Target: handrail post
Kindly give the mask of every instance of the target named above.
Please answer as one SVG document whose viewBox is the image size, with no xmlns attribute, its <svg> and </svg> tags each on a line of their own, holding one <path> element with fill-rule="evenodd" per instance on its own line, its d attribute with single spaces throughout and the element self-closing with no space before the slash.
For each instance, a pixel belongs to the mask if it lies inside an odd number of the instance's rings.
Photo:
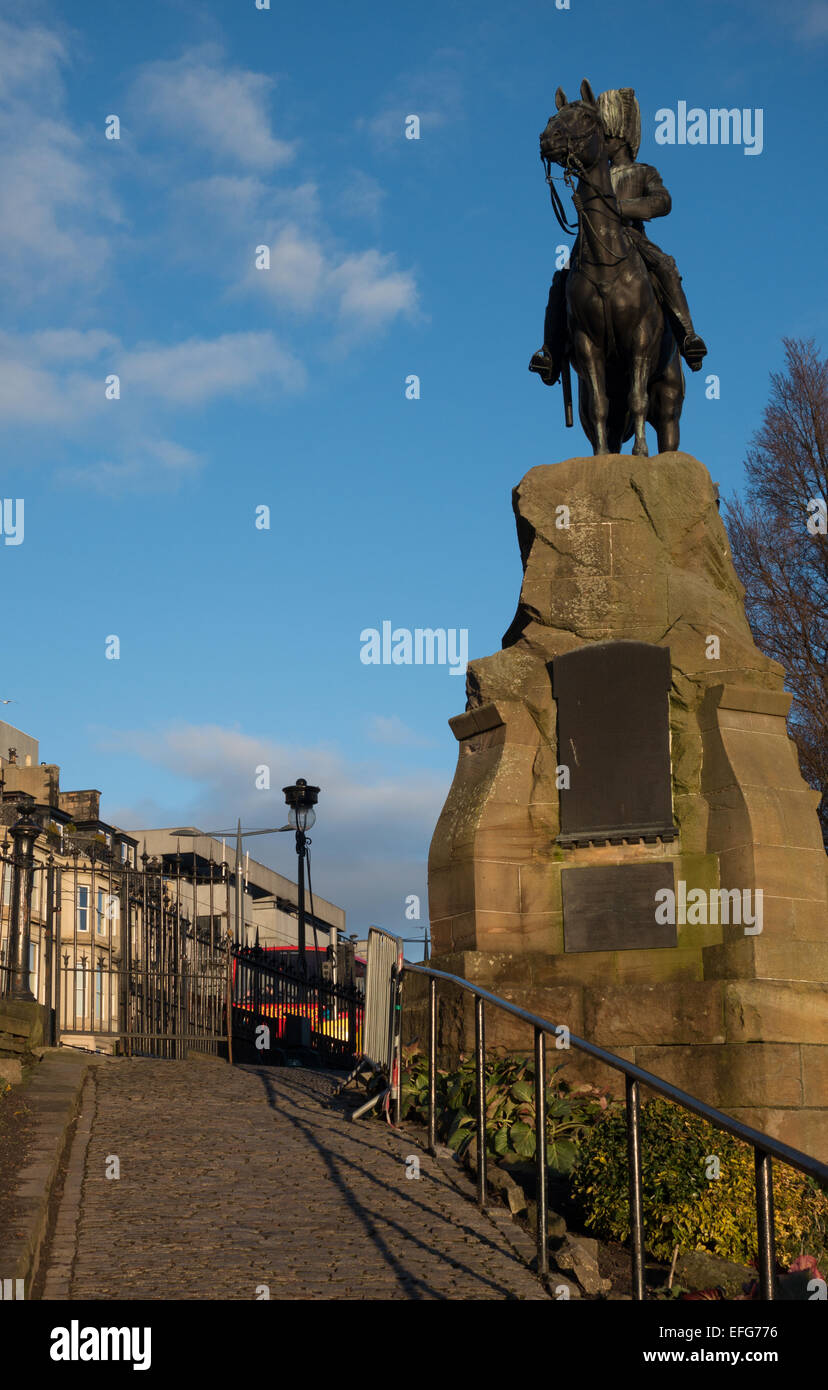
<svg viewBox="0 0 828 1390">
<path fill-rule="evenodd" d="M 485 1089 L 485 1043 L 484 1020 L 484 1000 L 479 996 L 475 996 L 475 1040 L 476 1074 L 477 1128 L 477 1200 L 480 1207 L 485 1209 L 487 1193 L 485 1111 L 486 1102 Z"/>
<path fill-rule="evenodd" d="M 437 1038 L 436 981 L 435 977 L 429 977 L 429 1051 L 428 1074 L 428 1150 L 431 1155 L 436 1155 L 436 1060 Z"/>
<path fill-rule="evenodd" d="M 537 1187 L 537 1259 L 538 1273 L 544 1275 L 548 1273 L 549 1263 L 548 1259 L 547 1178 L 546 1151 L 546 1034 L 540 1027 L 534 1029 L 536 1131 Z"/>
<path fill-rule="evenodd" d="M 758 1239 L 758 1258 L 760 1282 L 760 1297 L 764 1300 L 773 1301 L 775 1297 L 774 1281 L 775 1271 L 775 1244 L 772 1163 L 771 1155 L 754 1146 L 754 1153 Z"/>
<path fill-rule="evenodd" d="M 640 1098 L 638 1081 L 626 1077 L 626 1110 L 631 1252 L 633 1300 L 644 1301 L 646 1297 L 645 1282 L 640 1127 Z"/>
</svg>

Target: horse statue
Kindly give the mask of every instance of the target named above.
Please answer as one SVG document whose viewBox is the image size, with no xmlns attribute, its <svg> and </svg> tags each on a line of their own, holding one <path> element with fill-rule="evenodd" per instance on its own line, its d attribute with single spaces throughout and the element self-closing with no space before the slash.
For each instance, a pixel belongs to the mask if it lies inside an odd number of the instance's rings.
<svg viewBox="0 0 828 1390">
<path fill-rule="evenodd" d="M 553 163 L 562 167 L 567 185 L 578 179 L 572 199 L 578 215 L 578 239 L 565 284 L 567 355 L 579 379 L 579 418 L 595 454 L 619 453 L 623 442 L 634 436 L 633 455 L 649 456 L 644 427 L 648 421 L 656 431 L 659 452 L 679 449 L 679 418 L 684 397 L 684 378 L 675 332 L 637 244 L 637 235 L 628 233 L 613 186 L 606 135 L 598 104 L 588 81 L 581 82 L 581 100 L 569 103 L 561 87 L 556 92 L 556 109 L 540 136 L 540 149 L 557 218 L 567 233 L 577 229 L 567 226 L 551 172 Z M 544 372 L 535 355 L 531 370 Z M 687 338 L 705 350 L 700 338 Z"/>
</svg>

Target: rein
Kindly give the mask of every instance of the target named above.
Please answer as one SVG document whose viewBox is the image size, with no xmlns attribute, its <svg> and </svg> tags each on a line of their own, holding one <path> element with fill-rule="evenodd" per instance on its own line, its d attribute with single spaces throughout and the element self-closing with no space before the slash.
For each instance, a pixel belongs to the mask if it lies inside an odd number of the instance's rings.
<svg viewBox="0 0 828 1390">
<path fill-rule="evenodd" d="M 551 173 L 551 160 L 546 160 L 547 173 L 546 180 L 549 188 L 553 211 L 562 230 L 568 235 L 576 235 L 579 229 L 577 221 L 573 226 L 569 225 L 566 219 L 561 198 L 558 192 L 554 186 L 555 178 Z M 568 165 L 562 177 L 569 188 L 573 184 Z"/>
<path fill-rule="evenodd" d="M 571 189 L 573 185 L 573 173 L 604 203 L 609 212 L 621 217 L 616 201 L 614 206 L 601 189 L 597 188 L 587 176 L 586 170 L 577 163 L 571 151 L 567 150 L 566 163 L 562 176 L 552 176 L 551 171 L 551 159 L 544 159 L 547 168 L 546 181 L 549 187 L 553 211 L 562 230 L 568 235 L 575 235 L 579 230 L 579 222 L 573 226 L 569 225 L 566 219 L 560 195 L 554 185 L 556 181 L 562 181 Z M 595 241 L 613 260 L 615 267 L 628 258 L 629 249 L 617 257 L 598 235 L 586 211 L 582 207 L 580 215 Z"/>
</svg>

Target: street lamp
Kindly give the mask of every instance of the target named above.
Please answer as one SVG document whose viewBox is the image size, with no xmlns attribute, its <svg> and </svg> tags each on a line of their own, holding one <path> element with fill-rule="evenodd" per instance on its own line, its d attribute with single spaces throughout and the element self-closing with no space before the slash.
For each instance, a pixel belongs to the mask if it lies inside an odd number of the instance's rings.
<svg viewBox="0 0 828 1390">
<path fill-rule="evenodd" d="M 13 872 L 9 924 L 9 952 L 12 969 L 10 996 L 15 1001 L 36 1002 L 30 987 L 30 957 L 31 907 L 34 853 L 35 843 L 43 828 L 35 818 L 24 813 L 19 821 L 10 828 L 13 844 Z"/>
<path fill-rule="evenodd" d="M 295 784 L 283 788 L 286 803 L 289 809 L 288 821 L 291 828 L 295 829 L 295 838 L 298 861 L 298 943 L 301 973 L 307 975 L 305 932 L 304 869 L 308 840 L 306 832 L 315 824 L 316 816 L 313 807 L 317 802 L 320 788 L 308 785 L 305 779 L 298 779 Z"/>
<path fill-rule="evenodd" d="M 305 939 L 304 866 L 306 847 L 310 842 L 305 832 L 315 824 L 316 817 L 313 808 L 317 801 L 320 788 L 308 785 L 305 779 L 298 779 L 294 785 L 283 788 L 289 811 L 288 822 L 285 826 L 243 831 L 239 819 L 235 832 L 231 830 L 216 830 L 204 831 L 180 827 L 169 833 L 191 838 L 236 836 L 235 875 L 236 932 L 240 945 L 243 926 L 243 863 L 242 840 L 251 836 L 294 831 L 296 836 L 296 848 L 299 859 L 298 878 L 298 942 L 300 962 L 303 975 L 307 974 Z"/>
</svg>

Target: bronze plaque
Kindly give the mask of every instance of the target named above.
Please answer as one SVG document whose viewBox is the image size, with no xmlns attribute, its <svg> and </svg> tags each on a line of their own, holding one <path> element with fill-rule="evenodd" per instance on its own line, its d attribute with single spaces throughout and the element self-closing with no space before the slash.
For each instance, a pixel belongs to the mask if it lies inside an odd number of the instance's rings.
<svg viewBox="0 0 828 1390">
<path fill-rule="evenodd" d="M 669 649 L 640 642 L 623 641 L 591 645 L 562 655 L 551 662 L 553 691 L 557 703 L 558 763 L 568 769 L 568 785 L 560 788 L 561 826 L 558 843 L 568 845 L 676 838 L 672 812 L 669 736 L 669 696 L 671 669 Z"/>
<path fill-rule="evenodd" d="M 662 924 L 656 921 L 657 902 L 655 896 L 658 890 L 668 888 L 675 892 L 673 862 L 570 868 L 562 869 L 564 948 L 566 952 L 605 951 L 676 947 L 677 931 L 675 922 Z M 658 916 L 667 915 L 662 909 Z"/>
</svg>

